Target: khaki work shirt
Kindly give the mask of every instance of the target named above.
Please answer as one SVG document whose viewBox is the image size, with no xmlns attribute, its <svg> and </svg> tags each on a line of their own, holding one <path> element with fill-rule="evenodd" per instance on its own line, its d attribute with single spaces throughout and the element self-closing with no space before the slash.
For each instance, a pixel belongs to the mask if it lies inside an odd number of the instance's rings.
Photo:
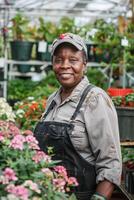
<svg viewBox="0 0 134 200">
<path fill-rule="evenodd" d="M 91 164 L 95 165 L 96 173 L 97 174 L 96 181 L 97 183 L 106 179 L 115 184 L 118 185 L 120 184 L 121 171 L 122 167 L 121 164 L 121 160 L 120 141 L 119 136 L 118 123 L 116 111 L 112 101 L 105 91 L 98 87 L 94 87 L 88 94 L 74 122 L 75 127 L 72 133 L 71 138 L 73 144 L 76 149 L 81 155 L 84 158 Z M 60 91 L 61 93 L 61 88 L 55 93 L 50 96 L 47 102 L 47 106 L 46 111 L 52 100 L 55 100 L 56 106 L 49 113 L 45 119 L 45 121 L 52 120 L 62 122 L 68 122 L 73 114 L 79 101 L 83 91 L 89 83 L 86 75 L 82 80 L 76 87 L 68 98 L 66 98 L 61 104 Z"/>
</svg>

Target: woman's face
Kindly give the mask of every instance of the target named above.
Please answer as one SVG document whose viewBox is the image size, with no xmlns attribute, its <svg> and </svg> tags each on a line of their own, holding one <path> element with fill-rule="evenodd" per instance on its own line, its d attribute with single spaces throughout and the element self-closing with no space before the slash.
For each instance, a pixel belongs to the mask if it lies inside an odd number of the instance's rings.
<svg viewBox="0 0 134 200">
<path fill-rule="evenodd" d="M 75 47 L 71 45 L 66 45 L 68 46 L 62 46 L 56 49 L 55 55 L 53 57 L 53 69 L 58 80 L 62 86 L 63 88 L 68 89 L 74 88 L 81 80 L 83 76 L 86 64 L 86 62 L 84 62 L 84 55 L 82 51 L 78 51 Z"/>
</svg>

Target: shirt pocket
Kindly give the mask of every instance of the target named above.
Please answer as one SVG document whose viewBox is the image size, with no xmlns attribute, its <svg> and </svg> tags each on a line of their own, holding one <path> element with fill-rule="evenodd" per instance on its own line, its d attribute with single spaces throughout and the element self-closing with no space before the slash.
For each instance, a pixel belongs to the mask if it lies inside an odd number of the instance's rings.
<svg viewBox="0 0 134 200">
<path fill-rule="evenodd" d="M 80 151 L 84 151 L 85 149 L 88 145 L 88 140 L 87 135 L 85 129 L 85 127 L 76 125 L 74 128 L 74 129 L 71 135 L 71 139 L 72 143 L 76 150 Z"/>
</svg>

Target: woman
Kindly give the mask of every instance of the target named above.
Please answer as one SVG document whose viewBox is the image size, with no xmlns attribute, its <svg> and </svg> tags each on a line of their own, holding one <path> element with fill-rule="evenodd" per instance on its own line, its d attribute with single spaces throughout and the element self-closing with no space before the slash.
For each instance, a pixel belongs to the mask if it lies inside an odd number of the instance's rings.
<svg viewBox="0 0 134 200">
<path fill-rule="evenodd" d="M 102 89 L 92 85 L 85 75 L 87 59 L 87 51 L 86 46 L 81 37 L 71 33 L 66 33 L 59 36 L 52 44 L 52 62 L 54 71 L 57 79 L 61 85 L 58 91 L 51 95 L 47 103 L 47 107 L 41 121 L 37 125 L 35 129 L 35 135 L 39 142 L 41 149 L 46 152 L 49 146 L 53 147 L 54 153 L 54 159 L 61 160 L 61 164 L 66 167 L 70 176 L 74 176 L 78 179 L 79 186 L 74 189 L 77 199 L 82 200 L 99 200 L 110 199 L 111 196 L 114 189 L 114 185 L 120 185 L 121 167 L 121 158 L 118 125 L 116 112 L 111 100 L 108 96 Z"/>
</svg>

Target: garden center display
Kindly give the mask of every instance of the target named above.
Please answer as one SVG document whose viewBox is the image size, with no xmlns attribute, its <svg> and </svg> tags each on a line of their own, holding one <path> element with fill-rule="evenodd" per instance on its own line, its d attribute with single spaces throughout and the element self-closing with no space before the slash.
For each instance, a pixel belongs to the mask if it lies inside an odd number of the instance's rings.
<svg viewBox="0 0 134 200">
<path fill-rule="evenodd" d="M 134 99 L 134 0 L 101 0 L 83 1 L 77 0 L 37 1 L 33 0 L 29 1 L 19 0 L 0 0 L 0 164 L 0 200 L 77 200 L 74 194 L 70 195 L 69 191 L 79 184 L 74 177 L 69 177 L 65 167 L 59 165 L 59 161 L 52 161 L 53 151 L 52 146 L 48 150 L 48 155 L 40 150 L 38 144 L 33 135 L 34 129 L 37 122 L 41 117 L 46 108 L 46 103 L 49 96 L 59 88 L 59 85 L 52 70 L 51 57 L 51 46 L 54 39 L 64 33 L 69 32 L 80 35 L 86 42 L 88 58 L 86 74 L 90 82 L 106 91 L 110 97 L 116 109 L 118 118 L 122 159 L 122 181 L 120 189 L 115 190 L 115 196 L 109 200 L 134 200 Z M 119 198 L 121 193 L 126 196 Z"/>
</svg>

